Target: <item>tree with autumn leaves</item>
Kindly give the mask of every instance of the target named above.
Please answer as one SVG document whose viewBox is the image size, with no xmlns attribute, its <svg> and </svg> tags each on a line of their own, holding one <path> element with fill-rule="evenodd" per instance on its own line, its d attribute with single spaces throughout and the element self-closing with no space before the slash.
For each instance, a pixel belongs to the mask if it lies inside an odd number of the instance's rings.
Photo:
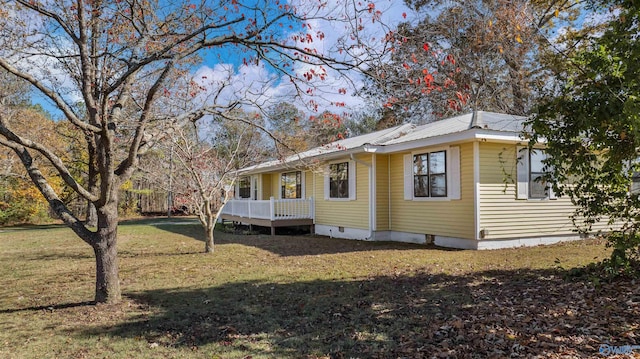
<svg viewBox="0 0 640 359">
<path fill-rule="evenodd" d="M 26 172 L 13 152 L 8 149 L 3 149 L 0 153 L 0 166 L 2 170 L 0 174 L 0 225 L 7 225 L 27 223 L 42 222 L 50 220 L 49 206 L 42 196 L 32 184 Z M 48 145 L 62 150 L 66 143 L 53 142 L 53 136 L 56 132 L 55 124 L 40 111 L 30 106 L 20 104 L 5 115 L 7 122 L 17 129 L 18 133 L 31 136 Z M 48 167 L 41 157 L 33 159 L 43 164 L 43 170 L 51 177 L 51 185 L 62 192 L 62 181 L 55 173 L 55 169 Z"/>
<path fill-rule="evenodd" d="M 31 182 L 15 154 L 9 148 L 3 148 L 0 152 L 0 225 L 40 222 L 49 219 L 49 206 Z M 6 121 L 21 134 L 34 137 L 50 146 L 54 146 L 61 150 L 64 144 L 52 142 L 56 127 L 54 123 L 40 107 L 30 105 L 28 94 L 28 86 L 9 73 L 0 70 L 0 104 L 12 110 L 5 112 Z M 52 185 L 60 190 L 62 182 L 56 177 L 52 168 L 46 166 L 42 169 L 53 175 Z"/>
<path fill-rule="evenodd" d="M 274 141 L 274 157 L 279 159 L 336 141 L 346 138 L 349 132 L 354 132 L 350 127 L 356 128 L 360 123 L 351 118 L 352 113 L 336 113 L 326 110 L 318 114 L 308 114 L 293 104 L 281 102 L 276 104 L 269 109 L 266 116 L 270 133 Z"/>
<path fill-rule="evenodd" d="M 554 83 L 541 100 L 531 121 L 531 146 L 542 144 L 547 152 L 545 181 L 555 184 L 555 191 L 570 198 L 577 208 L 573 216 L 574 222 L 580 231 L 591 232 L 595 224 L 604 225 L 604 234 L 612 250 L 610 258 L 603 263 L 606 276 L 628 275 L 637 276 L 640 272 L 640 78 L 638 27 L 640 23 L 640 5 L 634 1 L 605 0 L 589 3 L 590 10 L 604 18 L 598 33 L 573 37 L 573 43 L 556 54 Z"/>
<path fill-rule="evenodd" d="M 0 107 L 0 144 L 10 149 L 17 155 L 31 180 L 58 216 L 84 241 L 94 249 L 96 263 L 95 302 L 118 302 L 121 298 L 117 253 L 118 191 L 138 167 L 146 152 L 165 140 L 167 128 L 197 121 L 208 115 L 223 119 L 239 105 L 261 105 L 250 97 L 229 98 L 215 88 L 208 88 L 203 95 L 192 89 L 201 85 L 198 79 L 183 81 L 193 75 L 190 69 L 205 58 L 215 61 L 231 54 L 244 58 L 247 65 L 263 66 L 291 84 L 292 94 L 303 96 L 322 83 L 323 78 L 362 67 L 373 53 L 364 50 L 363 26 L 379 20 L 380 14 L 373 4 L 352 2 L 331 5 L 322 1 L 307 1 L 296 6 L 270 1 L 251 1 L 246 3 L 236 0 L 216 2 L 103 0 L 99 1 L 61 0 L 46 2 L 35 0 L 3 0 L 0 12 L 0 67 L 30 85 L 57 108 L 66 123 L 78 133 L 88 160 L 88 183 L 84 183 L 75 176 L 60 152 L 35 138 L 16 132 L 9 120 L 10 105 Z M 64 203 L 50 176 L 43 168 L 42 161 L 47 162 L 64 184 L 96 207 L 97 228 L 87 227 Z M 325 36 L 316 27 L 324 22 L 344 30 L 344 37 L 335 41 L 336 47 L 322 51 L 313 43 Z M 311 109 L 319 107 L 321 97 L 307 101 Z"/>
<path fill-rule="evenodd" d="M 404 21 L 386 35 L 390 50 L 390 61 L 372 70 L 373 86 L 369 94 L 385 105 L 384 116 L 393 118 L 388 123 L 392 125 L 405 121 L 424 122 L 475 110 L 491 111 L 521 115 L 528 114 L 540 89 L 545 86 L 550 77 L 546 62 L 550 49 L 549 34 L 561 27 L 570 26 L 577 18 L 580 8 L 575 2 L 550 0 L 540 1 L 472 0 L 440 1 L 406 0 L 413 13 L 403 15 Z"/>
</svg>

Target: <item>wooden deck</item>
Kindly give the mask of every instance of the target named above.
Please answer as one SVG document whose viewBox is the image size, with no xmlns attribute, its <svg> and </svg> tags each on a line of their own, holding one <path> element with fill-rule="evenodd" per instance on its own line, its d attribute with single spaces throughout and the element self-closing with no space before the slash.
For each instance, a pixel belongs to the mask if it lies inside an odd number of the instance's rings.
<svg viewBox="0 0 640 359">
<path fill-rule="evenodd" d="M 220 217 L 224 221 L 231 221 L 244 224 L 268 227 L 271 229 L 271 235 L 275 235 L 275 228 L 280 227 L 305 226 L 310 226 L 312 234 L 314 230 L 314 203 L 313 198 L 305 199 L 285 199 L 277 200 L 272 197 L 270 200 L 230 200 L 224 207 Z"/>
<path fill-rule="evenodd" d="M 314 223 L 313 219 L 281 219 L 275 220 L 256 218 L 250 218 L 237 216 L 226 214 L 222 214 L 221 219 L 225 221 L 231 221 L 251 225 L 255 225 L 259 226 L 268 227 L 271 229 L 271 235 L 275 235 L 275 228 L 280 227 L 306 226 L 310 226 L 312 234 L 314 230 Z"/>
</svg>

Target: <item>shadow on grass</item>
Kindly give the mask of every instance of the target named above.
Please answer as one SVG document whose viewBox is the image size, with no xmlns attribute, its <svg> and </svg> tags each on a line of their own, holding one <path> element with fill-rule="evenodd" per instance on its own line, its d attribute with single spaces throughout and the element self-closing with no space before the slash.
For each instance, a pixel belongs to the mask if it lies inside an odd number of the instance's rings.
<svg viewBox="0 0 640 359">
<path fill-rule="evenodd" d="M 50 311 L 81 307 L 95 306 L 95 301 L 84 301 L 86 302 L 66 303 L 54 305 L 36 306 L 22 308 L 6 309 L 0 310 L 0 314 L 7 314 L 20 312 L 37 311 Z"/>
<path fill-rule="evenodd" d="M 61 253 L 59 252 L 43 254 L 33 254 L 25 255 L 29 260 L 34 261 L 41 261 L 72 260 L 86 260 L 95 259 L 95 257 L 91 251 L 91 248 L 87 246 L 87 252 L 82 254 L 78 253 L 73 254 L 67 253 Z"/>
<path fill-rule="evenodd" d="M 55 224 L 26 224 L 10 226 L 0 227 L 0 233 L 5 232 L 23 231 L 30 230 L 43 230 L 56 229 L 60 229 L 69 228 L 64 224 L 59 224 L 53 223 Z"/>
<path fill-rule="evenodd" d="M 236 244 L 250 246 L 269 251 L 280 256 L 298 256 L 331 254 L 383 250 L 414 250 L 435 249 L 449 251 L 458 251 L 458 249 L 444 248 L 428 245 L 396 242 L 366 241 L 359 241 L 307 235 L 277 235 L 273 237 L 266 234 L 237 234 L 215 231 L 215 245 Z M 120 227 L 139 226 L 152 226 L 171 233 L 181 235 L 204 242 L 205 238 L 203 230 L 197 219 L 190 217 L 153 217 L 140 219 L 125 220 L 119 223 Z M 7 230 L 46 230 L 56 228 L 68 228 L 64 225 L 44 225 L 15 228 Z M 37 260 L 59 259 L 61 254 L 53 254 L 49 255 L 43 255 L 32 259 Z M 73 259 L 81 259 L 94 258 L 90 252 L 86 254 L 75 254 L 69 257 Z M 120 251 L 120 255 L 124 257 L 134 257 L 141 254 L 132 252 Z M 193 253 L 180 253 L 179 255 Z"/>
<path fill-rule="evenodd" d="M 424 273 L 377 277 L 354 281 L 318 281 L 287 283 L 243 282 L 196 290 L 154 290 L 126 295 L 142 307 L 153 308 L 151 314 L 116 326 L 99 328 L 82 334 L 89 335 L 106 334 L 114 337 L 135 338 L 168 347 L 185 346 L 196 350 L 204 345 L 226 357 L 225 353 L 284 358 L 328 356 L 333 358 L 352 357 L 431 357 L 441 352 L 448 357 L 497 357 L 563 354 L 572 357 L 596 357 L 599 344 L 606 342 L 628 345 L 638 344 L 635 337 L 623 337 L 625 329 L 640 322 L 640 310 L 629 310 L 626 298 L 620 298 L 620 294 L 599 291 L 580 281 L 568 281 L 561 278 L 564 272 L 553 270 L 489 271 L 465 275 L 430 274 Z M 623 315 L 617 316 L 614 310 L 620 310 Z"/>
<path fill-rule="evenodd" d="M 238 234 L 216 231 L 214 239 L 216 245 L 233 244 L 239 244 L 259 248 L 284 257 L 291 256 L 320 255 L 366 251 L 387 250 L 439 249 L 449 251 L 457 251 L 457 249 L 442 248 L 430 245 L 397 242 L 365 241 L 348 240 L 311 235 L 281 235 L 271 236 L 267 234 Z M 186 236 L 202 242 L 205 238 L 201 225 L 194 219 L 183 218 L 181 219 L 160 219 L 145 223 L 172 233 Z"/>
<path fill-rule="evenodd" d="M 123 219 L 119 221 L 119 225 L 123 226 L 136 225 L 155 225 L 188 224 L 199 224 L 197 218 L 188 216 L 174 216 L 170 218 L 163 216 L 152 216 L 148 217 L 141 217 L 135 218 Z"/>
</svg>

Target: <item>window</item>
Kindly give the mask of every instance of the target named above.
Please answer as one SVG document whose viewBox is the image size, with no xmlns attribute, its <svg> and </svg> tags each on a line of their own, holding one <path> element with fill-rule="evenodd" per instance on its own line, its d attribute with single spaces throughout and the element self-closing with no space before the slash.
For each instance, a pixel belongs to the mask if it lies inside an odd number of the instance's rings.
<svg viewBox="0 0 640 359">
<path fill-rule="evenodd" d="M 635 160 L 632 160 L 625 164 L 625 170 L 631 171 L 631 182 L 629 186 L 629 193 L 636 195 L 640 194 L 640 172 L 638 172 L 640 165 L 640 158 L 636 158 Z"/>
<path fill-rule="evenodd" d="M 238 197 L 244 199 L 251 198 L 251 182 L 250 177 L 242 177 L 239 179 L 238 186 Z"/>
<path fill-rule="evenodd" d="M 631 185 L 630 192 L 634 194 L 640 194 L 640 172 L 633 172 L 632 177 L 632 181 Z"/>
<path fill-rule="evenodd" d="M 259 198 L 259 181 L 257 177 L 253 180 L 254 185 L 253 186 L 253 199 L 256 200 Z"/>
<path fill-rule="evenodd" d="M 285 199 L 289 199 L 302 198 L 302 176 L 300 171 L 284 173 L 281 176 L 281 198 Z"/>
<path fill-rule="evenodd" d="M 530 150 L 526 147 L 519 147 L 517 151 L 517 199 L 557 199 L 551 187 L 551 184 L 544 180 L 543 176 L 548 173 L 543 162 L 547 157 L 545 151 L 541 149 L 536 149 Z"/>
<path fill-rule="evenodd" d="M 548 186 L 543 177 L 546 173 L 543 162 L 546 158 L 546 154 L 541 150 L 529 150 L 529 198 L 547 198 Z"/>
<path fill-rule="evenodd" d="M 445 151 L 417 154 L 413 156 L 414 197 L 447 197 L 446 155 Z"/>
<path fill-rule="evenodd" d="M 349 198 L 349 162 L 343 162 L 329 165 L 329 198 Z"/>
<path fill-rule="evenodd" d="M 640 193 L 640 172 L 634 172 L 632 178 L 631 193 L 636 193 L 634 194 Z"/>
<path fill-rule="evenodd" d="M 404 200 L 458 200 L 461 198 L 460 175 L 460 146 L 449 146 L 444 148 L 442 147 L 431 150 L 419 151 L 403 155 L 404 169 Z"/>
<path fill-rule="evenodd" d="M 349 201 L 356 200 L 356 162 L 351 160 L 347 160 L 342 162 L 329 163 L 325 168 L 324 183 L 324 200 L 334 200 L 338 201 L 349 200 Z"/>
</svg>

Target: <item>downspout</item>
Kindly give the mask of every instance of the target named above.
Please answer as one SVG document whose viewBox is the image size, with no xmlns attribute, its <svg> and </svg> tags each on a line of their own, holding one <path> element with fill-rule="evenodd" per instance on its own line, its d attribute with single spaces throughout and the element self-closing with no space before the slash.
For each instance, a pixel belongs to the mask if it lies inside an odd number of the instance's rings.
<svg viewBox="0 0 640 359">
<path fill-rule="evenodd" d="M 475 232 L 474 237 L 476 241 L 476 248 L 478 245 L 477 241 L 481 240 L 480 236 L 481 224 L 481 220 L 480 211 L 481 207 L 480 198 L 480 194 L 481 190 L 480 185 L 480 152 L 479 147 L 480 143 L 477 141 L 473 141 L 473 178 L 474 187 L 473 191 L 474 197 L 474 230 Z"/>
<path fill-rule="evenodd" d="M 369 180 L 369 235 L 367 240 L 372 240 L 374 227 L 375 205 L 375 194 L 374 175 L 372 165 L 360 160 L 356 159 L 354 155 L 350 153 L 350 159 L 355 162 L 361 164 L 368 168 Z"/>
<path fill-rule="evenodd" d="M 389 232 L 391 232 L 392 228 L 392 207 L 391 186 L 391 156 L 387 154 L 387 184 L 388 190 L 387 197 L 388 201 L 387 205 L 388 211 L 388 222 L 387 227 Z"/>
<path fill-rule="evenodd" d="M 316 173 L 312 171 L 311 171 L 313 178 L 312 176 L 313 196 L 314 201 L 313 204 L 314 208 L 313 209 L 313 219 L 312 217 L 314 231 L 315 232 L 311 234 L 315 234 L 316 215 L 317 211 L 317 204 L 318 198 L 316 192 Z"/>
</svg>

